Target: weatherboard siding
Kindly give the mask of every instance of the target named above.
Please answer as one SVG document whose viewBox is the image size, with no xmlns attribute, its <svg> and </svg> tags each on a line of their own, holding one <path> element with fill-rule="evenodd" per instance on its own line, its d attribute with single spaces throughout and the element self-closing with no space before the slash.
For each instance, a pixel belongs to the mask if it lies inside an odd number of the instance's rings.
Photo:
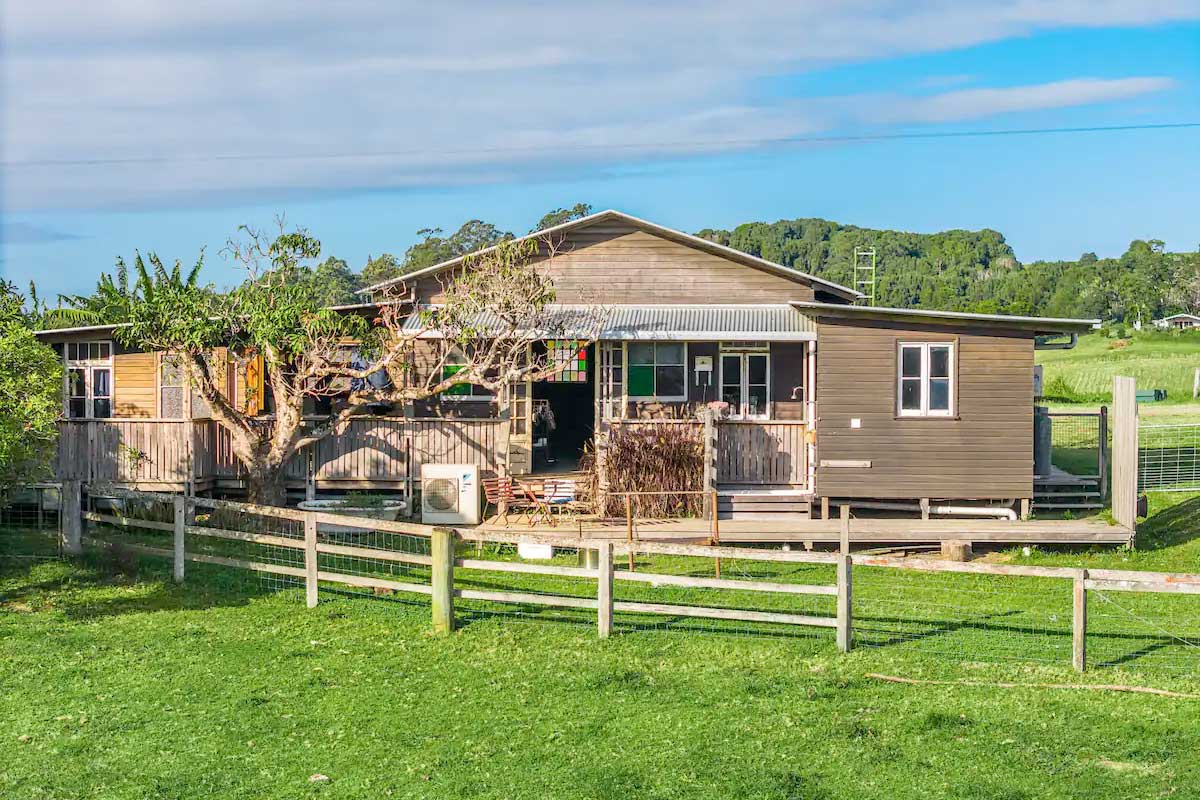
<svg viewBox="0 0 1200 800">
<path fill-rule="evenodd" d="M 817 493 L 830 497 L 889 498 L 1007 499 L 1032 496 L 1033 477 L 1033 341 L 1030 334 L 1008 331 L 987 332 L 975 327 L 926 326 L 857 321 L 852 324 L 821 321 L 818 327 L 817 401 Z M 897 348 L 898 341 L 956 341 L 956 418 L 898 418 L 896 414 Z M 870 466 L 819 466 L 819 461 L 870 462 Z M 850 428 L 853 417 L 862 420 L 860 429 Z"/>
<path fill-rule="evenodd" d="M 721 257 L 618 221 L 601 222 L 568 232 L 556 246 L 556 256 L 541 260 L 554 284 L 556 302 L 610 304 L 769 303 L 815 299 L 812 287 L 808 284 Z M 444 300 L 443 285 L 437 276 L 428 276 L 416 282 L 416 296 L 430 303 Z"/>
</svg>

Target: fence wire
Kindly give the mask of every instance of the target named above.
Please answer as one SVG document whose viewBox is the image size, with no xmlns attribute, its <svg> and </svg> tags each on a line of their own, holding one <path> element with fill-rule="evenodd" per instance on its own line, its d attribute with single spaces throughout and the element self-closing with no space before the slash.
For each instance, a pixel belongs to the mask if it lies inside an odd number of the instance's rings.
<svg viewBox="0 0 1200 800">
<path fill-rule="evenodd" d="M 1061 579 L 977 574 L 941 573 L 856 565 L 853 570 L 854 641 L 857 647 L 889 647 L 928 656 L 937 661 L 958 663 L 988 661 L 1070 664 L 1072 639 L 1072 582 Z"/>
<path fill-rule="evenodd" d="M 989 664 L 1043 664 L 1068 669 L 1072 658 L 1072 580 L 1060 578 L 920 571 L 895 566 L 853 566 L 853 636 L 855 647 L 885 649 L 939 669 Z M 833 646 L 833 627 L 697 617 L 663 608 L 647 614 L 620 609 L 621 602 L 787 614 L 832 621 L 836 613 L 835 564 L 760 560 L 737 556 L 737 547 L 718 561 L 714 557 L 636 552 L 631 565 L 627 554 L 617 553 L 614 564 L 615 630 L 627 634 L 656 631 L 716 633 L 792 639 L 815 651 Z M 464 540 L 456 544 L 455 588 L 467 592 L 501 592 L 578 600 L 583 608 L 560 608 L 517 598 L 517 603 L 460 596 L 453 605 L 460 622 L 596 626 L 596 554 L 583 539 L 578 546 L 555 544 L 551 554 L 522 553 L 518 544 Z M 1089 591 L 1087 651 L 1089 668 L 1111 668 L 1194 677 L 1200 674 L 1200 595 Z M 296 546 L 188 533 L 187 552 L 291 568 L 293 576 L 188 561 L 188 580 L 253 581 L 258 591 L 303 587 L 304 527 L 301 521 L 266 513 L 200 506 L 192 524 L 219 533 L 237 532 L 275 536 Z M 322 553 L 317 557 L 320 572 L 430 586 L 430 540 L 424 536 L 318 523 L 318 545 L 344 551 Z M 116 569 L 136 572 L 139 555 L 123 545 L 140 544 L 170 551 L 174 502 L 161 496 L 108 496 L 94 492 L 87 507 L 99 513 L 158 526 L 153 529 L 90 523 L 88 533 L 110 544 L 105 551 Z M 427 595 L 384 587 L 357 587 L 325 579 L 320 592 L 385 598 L 408 605 L 429 608 Z M 770 592 L 735 586 L 682 586 L 679 579 L 716 579 L 777 584 Z M 576 569 L 572 575 L 506 571 L 503 564 Z"/>
<path fill-rule="evenodd" d="M 57 487 L 48 486 L 19 487 L 7 493 L 0 502 L 0 558 L 11 565 L 30 560 L 56 559 L 62 556 L 60 536 L 61 492 Z"/>
<path fill-rule="evenodd" d="M 1170 424 L 1166 425 L 1140 425 L 1138 431 L 1138 482 L 1140 491 L 1154 490 L 1163 491 L 1200 491 L 1200 424 Z"/>
<path fill-rule="evenodd" d="M 1051 461 L 1053 465 L 1073 475 L 1080 476 L 1099 476 L 1101 465 L 1100 451 L 1101 427 L 1101 415 L 1097 413 L 1051 413 L 1049 415 L 1051 422 Z"/>
<path fill-rule="evenodd" d="M 1087 649 L 1089 665 L 1097 667 L 1117 667 L 1136 670 L 1162 672 L 1194 677 L 1200 676 L 1200 595 L 1161 593 L 1118 592 L 1095 590 L 1089 592 Z"/>
</svg>

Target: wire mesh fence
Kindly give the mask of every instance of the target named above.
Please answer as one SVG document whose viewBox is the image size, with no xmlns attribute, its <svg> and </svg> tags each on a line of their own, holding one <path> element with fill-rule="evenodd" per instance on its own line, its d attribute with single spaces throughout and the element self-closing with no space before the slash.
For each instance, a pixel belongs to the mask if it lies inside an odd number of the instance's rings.
<svg viewBox="0 0 1200 800">
<path fill-rule="evenodd" d="M 893 648 L 928 656 L 947 663 L 979 661 L 1011 661 L 1063 665 L 1071 662 L 1072 626 L 1072 583 L 1059 579 L 1003 575 L 920 572 L 884 567 L 854 566 L 854 633 L 856 646 Z"/>
<path fill-rule="evenodd" d="M 1121 592 L 1096 590 L 1089 592 L 1087 649 L 1089 664 L 1096 667 L 1117 667 L 1134 670 L 1158 672 L 1193 677 L 1200 676 L 1200 595 L 1188 594 Z"/>
<path fill-rule="evenodd" d="M 1152 425 L 1140 425 L 1138 431 L 1138 477 L 1139 491 L 1155 490 L 1162 491 L 1200 491 L 1200 424 L 1156 424 Z"/>
<path fill-rule="evenodd" d="M 1108 435 L 1103 418 L 1105 412 L 1052 412 L 1048 414 L 1051 421 L 1051 464 L 1075 476 L 1088 477 L 1099 477 L 1105 466 L 1101 450 L 1102 438 L 1107 439 Z M 1103 446 L 1107 447 L 1109 443 L 1105 441 Z"/>
<path fill-rule="evenodd" d="M 61 514 L 61 490 L 55 485 L 36 485 L 15 488 L 0 498 L 0 558 L 11 563 L 33 560 L 59 558 L 63 552 L 59 535 Z"/>
<path fill-rule="evenodd" d="M 625 633 L 660 631 L 779 637 L 805 643 L 814 650 L 832 646 L 840 619 L 838 589 L 851 596 L 854 646 L 884 650 L 941 668 L 983 663 L 1070 666 L 1080 628 L 1073 626 L 1073 594 L 1080 571 L 1057 568 L 948 563 L 879 556 L 855 556 L 851 583 L 839 584 L 836 554 L 789 552 L 782 549 L 697 546 L 677 543 L 606 541 L 468 532 L 454 537 L 453 560 L 440 562 L 453 572 L 453 611 L 460 622 L 598 625 L 597 613 L 603 616 L 600 553 L 614 548 L 612 606 L 615 631 Z M 259 591 L 318 585 L 322 593 L 377 597 L 428 610 L 438 568 L 429 528 L 198 500 L 186 537 L 189 576 L 220 580 L 249 576 Z M 1200 677 L 1200 594 L 1161 587 L 1182 580 L 1189 592 L 1199 583 L 1194 576 L 1174 576 L 1094 570 L 1085 632 L 1089 666 Z M 125 558 L 172 555 L 178 501 L 167 495 L 92 494 L 88 499 L 91 540 L 101 542 L 119 570 Z M 1144 590 L 1108 591 L 1130 581 Z M 316 573 L 306 572 L 306 556 L 315 557 Z"/>
</svg>

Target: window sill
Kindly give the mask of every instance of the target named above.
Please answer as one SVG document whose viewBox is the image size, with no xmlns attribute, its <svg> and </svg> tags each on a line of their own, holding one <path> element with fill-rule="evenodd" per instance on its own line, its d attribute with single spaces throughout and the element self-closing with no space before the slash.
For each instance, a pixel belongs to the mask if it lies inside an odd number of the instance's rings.
<svg viewBox="0 0 1200 800">
<path fill-rule="evenodd" d="M 898 421 L 961 421 L 961 416 L 956 414 L 947 416 L 927 415 L 894 415 L 894 419 Z"/>
<path fill-rule="evenodd" d="M 689 399 L 685 396 L 631 396 L 626 399 L 631 402 L 685 402 Z"/>
</svg>

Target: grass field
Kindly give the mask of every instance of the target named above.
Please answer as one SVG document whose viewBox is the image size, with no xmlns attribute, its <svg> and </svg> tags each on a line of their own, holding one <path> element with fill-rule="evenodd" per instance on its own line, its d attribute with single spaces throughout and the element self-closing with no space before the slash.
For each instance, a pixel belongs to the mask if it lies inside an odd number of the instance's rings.
<svg viewBox="0 0 1200 800">
<path fill-rule="evenodd" d="M 1081 337 L 1076 347 L 1069 350 L 1042 350 L 1037 352 L 1036 361 L 1044 367 L 1044 390 L 1050 404 L 1076 403 L 1094 405 L 1110 402 L 1113 375 L 1123 375 L 1135 377 L 1139 389 L 1166 389 L 1168 393 L 1166 403 L 1146 404 L 1145 409 L 1169 407 L 1179 404 L 1195 404 L 1192 395 L 1194 371 L 1200 364 L 1200 332 L 1172 333 L 1139 333 L 1130 339 L 1109 339 L 1097 333 Z"/>
<path fill-rule="evenodd" d="M 869 679 L 867 673 L 980 681 L 1141 683 L 1200 694 L 1200 674 L 1146 670 L 1137 658 L 1078 677 L 1060 660 L 1062 597 L 1047 607 L 1034 591 L 1003 600 L 1018 616 L 998 616 L 975 628 L 947 625 L 838 657 L 827 632 L 735 634 L 684 624 L 619 620 L 619 635 L 600 643 L 588 616 L 466 613 L 462 629 L 446 639 L 430 636 L 427 605 L 324 594 L 317 610 L 305 610 L 299 590 L 267 591 L 255 580 L 197 567 L 184 587 L 170 583 L 166 563 L 144 559 L 136 580 L 97 560 L 73 562 L 12 557 L 32 552 L 32 543 L 9 531 L 0 568 L 0 798 L 526 797 L 981 798 L 1193 796 L 1200 777 L 1200 700 L 1085 691 L 979 686 L 906 686 Z M 1145 569 L 1195 569 L 1200 561 L 1200 497 L 1157 496 L 1138 552 L 996 554 L 1002 560 Z M 972 577 L 905 574 L 899 585 L 869 571 L 856 585 L 879 605 L 858 608 L 864 642 L 889 624 L 888 602 L 904 597 L 950 621 L 961 616 L 959 605 L 986 604 L 999 590 Z M 1024 637 L 1033 648 L 1052 640 L 1053 661 L 1001 658 Z M 1109 645 L 1137 653 L 1151 649 L 1115 636 Z M 1112 619 L 1097 603 L 1097 627 Z"/>
</svg>

